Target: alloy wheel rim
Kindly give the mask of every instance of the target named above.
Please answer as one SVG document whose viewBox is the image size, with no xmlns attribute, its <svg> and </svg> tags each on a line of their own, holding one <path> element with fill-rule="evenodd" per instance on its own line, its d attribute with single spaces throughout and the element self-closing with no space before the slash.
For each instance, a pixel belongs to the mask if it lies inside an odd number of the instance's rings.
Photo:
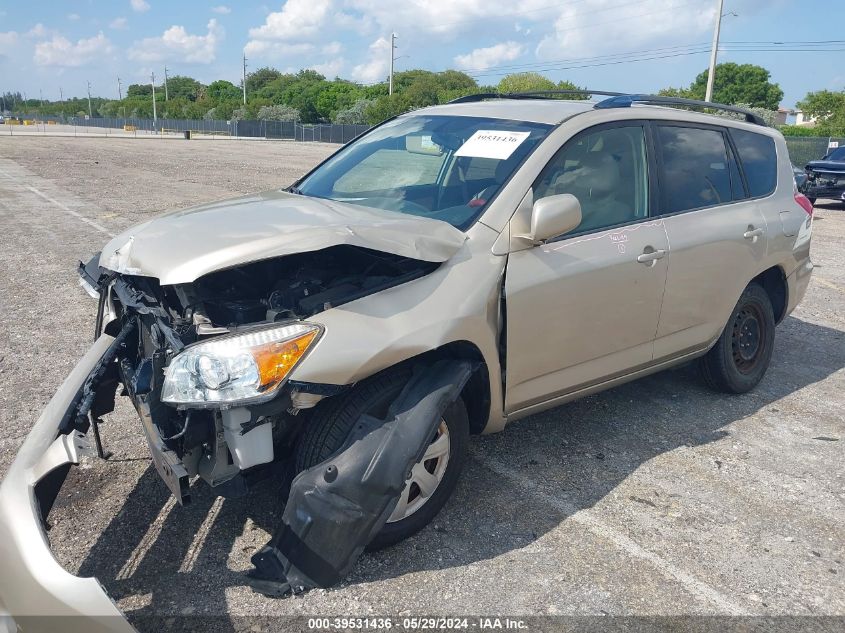
<svg viewBox="0 0 845 633">
<path fill-rule="evenodd" d="M 433 495 L 441 483 L 446 471 L 449 460 L 451 444 L 449 430 L 445 422 L 442 418 L 435 435 L 420 461 L 411 468 L 411 475 L 406 484 L 394 510 L 386 522 L 393 523 L 409 517 L 425 505 Z"/>
</svg>

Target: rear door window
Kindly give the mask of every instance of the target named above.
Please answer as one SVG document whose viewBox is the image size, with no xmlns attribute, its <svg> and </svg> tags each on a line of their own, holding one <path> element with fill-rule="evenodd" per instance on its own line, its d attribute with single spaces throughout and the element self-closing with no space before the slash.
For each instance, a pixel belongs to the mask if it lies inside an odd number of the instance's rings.
<svg viewBox="0 0 845 633">
<path fill-rule="evenodd" d="M 751 197 L 767 196 L 775 190 L 777 178 L 777 159 L 774 141 L 771 137 L 740 129 L 731 129 L 730 133 L 736 146 L 745 174 Z"/>
<path fill-rule="evenodd" d="M 721 131 L 714 129 L 659 125 L 657 129 L 657 140 L 662 152 L 662 168 L 661 181 L 663 213 L 672 213 L 729 203 L 733 200 L 736 193 L 736 185 L 732 191 L 731 172 L 724 135 Z"/>
</svg>

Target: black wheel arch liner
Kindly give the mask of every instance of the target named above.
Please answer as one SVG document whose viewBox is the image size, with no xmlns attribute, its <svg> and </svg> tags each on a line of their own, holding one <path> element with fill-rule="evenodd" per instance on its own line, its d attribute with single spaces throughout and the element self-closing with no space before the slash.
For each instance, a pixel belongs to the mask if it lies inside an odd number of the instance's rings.
<svg viewBox="0 0 845 633">
<path fill-rule="evenodd" d="M 361 416 L 341 450 L 326 460 L 299 474 L 293 481 L 280 528 L 268 544 L 251 558 L 256 568 L 249 573 L 249 583 L 259 592 L 275 596 L 316 587 L 330 587 L 347 575 L 366 546 L 383 527 L 397 502 L 413 465 L 419 461 L 432 438 L 446 408 L 457 399 L 479 364 L 473 361 L 461 359 L 442 359 L 416 366 L 409 381 L 391 405 L 384 420 L 367 415 Z"/>
</svg>

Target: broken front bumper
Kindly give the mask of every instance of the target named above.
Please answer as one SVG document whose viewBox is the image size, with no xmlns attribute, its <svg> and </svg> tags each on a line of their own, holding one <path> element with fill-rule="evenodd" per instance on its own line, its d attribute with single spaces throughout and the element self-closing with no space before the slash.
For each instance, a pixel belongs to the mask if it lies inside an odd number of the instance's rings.
<svg viewBox="0 0 845 633">
<path fill-rule="evenodd" d="M 78 463 L 81 455 L 89 451 L 87 436 L 74 431 L 67 435 L 58 435 L 59 427 L 69 410 L 74 406 L 88 377 L 114 341 L 112 337 L 103 334 L 93 345 L 63 383 L 46 407 L 19 451 L 0 487 L 0 614 L 7 612 L 24 631 L 134 631 L 95 578 L 79 578 L 65 571 L 52 554 L 42 523 L 42 509 L 50 506 L 71 465 Z"/>
<path fill-rule="evenodd" d="M 799 187 L 799 191 L 805 195 L 812 198 L 819 198 L 838 199 L 845 200 L 845 173 L 838 174 L 818 174 L 813 179 L 808 179 Z"/>
</svg>

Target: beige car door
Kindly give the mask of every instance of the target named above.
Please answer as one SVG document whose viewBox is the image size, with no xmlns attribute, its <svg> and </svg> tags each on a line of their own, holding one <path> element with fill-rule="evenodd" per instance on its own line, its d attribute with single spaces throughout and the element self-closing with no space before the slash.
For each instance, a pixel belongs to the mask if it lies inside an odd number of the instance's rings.
<svg viewBox="0 0 845 633">
<path fill-rule="evenodd" d="M 649 364 L 653 356 L 653 342 L 659 318 L 669 255 L 669 245 L 662 219 L 650 217 L 651 195 L 647 126 L 643 123 L 630 122 L 587 129 L 566 143 L 547 166 L 533 186 L 534 198 L 569 192 L 581 202 L 583 221 L 575 230 L 547 243 L 509 254 L 505 283 L 506 323 L 506 413 L 512 413 Z"/>
<path fill-rule="evenodd" d="M 748 200 L 732 147 L 724 130 L 718 127 L 668 124 L 657 124 L 654 136 L 660 166 L 661 210 L 672 251 L 663 304 L 655 345 L 655 359 L 666 359 L 701 349 L 719 336 L 744 287 L 757 273 L 766 254 L 768 227 L 757 200 Z"/>
</svg>

